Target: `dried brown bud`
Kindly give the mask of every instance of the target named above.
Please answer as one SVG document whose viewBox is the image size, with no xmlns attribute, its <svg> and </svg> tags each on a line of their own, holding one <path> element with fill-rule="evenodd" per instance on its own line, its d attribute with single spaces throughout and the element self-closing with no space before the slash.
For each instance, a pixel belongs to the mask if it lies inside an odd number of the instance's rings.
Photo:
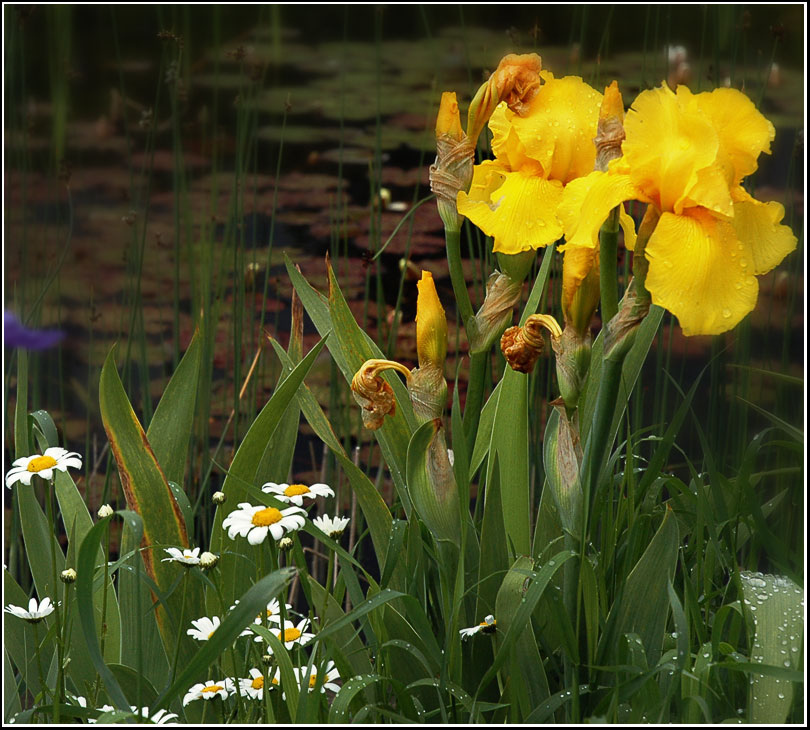
<svg viewBox="0 0 810 730">
<path fill-rule="evenodd" d="M 542 332 L 545 328 L 552 334 L 552 338 L 559 338 L 562 332 L 555 319 L 549 315 L 531 315 L 523 326 L 517 326 L 511 327 L 504 332 L 501 338 L 501 350 L 510 367 L 517 372 L 529 373 L 533 370 L 536 362 L 545 348 Z"/>
<path fill-rule="evenodd" d="M 379 373 L 387 369 L 394 369 L 402 373 L 407 378 L 411 372 L 404 366 L 392 361 L 371 359 L 365 362 L 354 376 L 351 384 L 351 388 L 354 399 L 362 408 L 363 425 L 372 431 L 380 428 L 386 415 L 394 415 L 396 410 L 396 402 L 393 390 L 390 385 L 379 377 Z"/>
</svg>

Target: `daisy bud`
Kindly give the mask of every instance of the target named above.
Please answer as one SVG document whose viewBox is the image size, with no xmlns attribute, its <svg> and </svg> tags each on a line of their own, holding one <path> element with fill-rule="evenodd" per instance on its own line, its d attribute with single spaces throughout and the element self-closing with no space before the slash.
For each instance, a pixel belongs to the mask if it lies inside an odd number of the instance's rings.
<svg viewBox="0 0 810 730">
<path fill-rule="evenodd" d="M 212 500 L 214 504 L 219 505 L 224 504 L 227 498 L 224 493 L 220 491 L 216 491 L 212 496 Z"/>
<path fill-rule="evenodd" d="M 273 656 L 268 654 L 264 654 L 266 655 L 262 655 L 261 659 L 262 663 L 266 666 L 270 666 L 273 662 Z"/>
<path fill-rule="evenodd" d="M 202 553 L 200 557 L 200 567 L 206 570 L 211 569 L 216 566 L 219 560 L 219 556 L 207 551 Z"/>
<path fill-rule="evenodd" d="M 77 572 L 72 568 L 64 570 L 60 573 L 60 580 L 67 584 L 75 582 L 77 578 Z"/>
<path fill-rule="evenodd" d="M 103 519 L 108 517 L 114 514 L 114 511 L 110 504 L 106 504 L 99 508 L 98 513 L 98 518 Z"/>
<path fill-rule="evenodd" d="M 279 550 L 283 552 L 289 551 L 293 546 L 293 540 L 290 538 L 285 536 L 280 540 L 277 545 Z"/>
</svg>

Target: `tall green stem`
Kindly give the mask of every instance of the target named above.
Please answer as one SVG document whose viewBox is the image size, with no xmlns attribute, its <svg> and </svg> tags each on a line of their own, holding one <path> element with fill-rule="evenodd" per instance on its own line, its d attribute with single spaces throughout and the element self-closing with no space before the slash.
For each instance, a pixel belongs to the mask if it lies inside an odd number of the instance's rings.
<svg viewBox="0 0 810 730">
<path fill-rule="evenodd" d="M 602 322 L 607 322 L 615 316 L 618 310 L 617 256 L 620 205 L 613 209 L 601 228 L 599 236 L 600 282 L 601 310 Z"/>
<path fill-rule="evenodd" d="M 467 444 L 468 454 L 472 454 L 477 433 L 484 393 L 488 359 L 490 354 L 488 350 L 483 352 L 472 353 L 470 357 L 470 371 L 468 381 L 467 394 L 464 411 L 464 418 L 463 422 Z"/>
<path fill-rule="evenodd" d="M 60 705 L 64 699 L 63 682 L 64 663 L 63 658 L 64 653 L 60 604 L 58 600 L 57 589 L 55 535 L 55 521 L 53 505 L 53 480 L 47 483 L 45 492 L 48 524 L 50 533 L 49 538 L 51 558 L 52 578 L 52 583 L 56 616 L 57 669 L 57 685 L 53 703 L 53 720 L 56 725 L 60 722 Z"/>
<path fill-rule="evenodd" d="M 461 320 L 466 329 L 468 321 L 473 315 L 473 310 L 463 272 L 460 251 L 460 230 L 452 230 L 445 228 L 445 232 L 447 255 L 451 280 L 457 305 L 458 312 Z"/>
</svg>

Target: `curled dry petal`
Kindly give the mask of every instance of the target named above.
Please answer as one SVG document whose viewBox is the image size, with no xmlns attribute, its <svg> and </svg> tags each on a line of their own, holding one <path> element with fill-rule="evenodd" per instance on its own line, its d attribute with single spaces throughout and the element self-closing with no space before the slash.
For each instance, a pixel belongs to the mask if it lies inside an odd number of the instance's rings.
<svg viewBox="0 0 810 730">
<path fill-rule="evenodd" d="M 511 327 L 505 331 L 501 339 L 501 351 L 511 368 L 519 372 L 528 373 L 532 371 L 537 360 L 544 350 L 543 329 L 547 329 L 551 334 L 553 340 L 561 337 L 562 332 L 556 320 L 549 315 L 535 315 L 530 316 L 524 325 Z"/>
<path fill-rule="evenodd" d="M 409 377 L 410 371 L 404 366 L 392 361 L 371 359 L 365 362 L 352 379 L 351 388 L 354 399 L 361 406 L 364 426 L 372 431 L 381 427 L 385 416 L 389 414 L 393 416 L 396 410 L 396 400 L 391 386 L 379 377 L 379 373 L 387 369 L 394 369 Z"/>
<path fill-rule="evenodd" d="M 468 113 L 467 133 L 470 140 L 477 141 L 481 131 L 500 102 L 504 101 L 511 110 L 520 116 L 525 114 L 530 103 L 540 89 L 542 62 L 540 55 L 533 54 L 509 54 L 502 59 L 496 70 L 479 89 L 470 105 Z"/>
</svg>

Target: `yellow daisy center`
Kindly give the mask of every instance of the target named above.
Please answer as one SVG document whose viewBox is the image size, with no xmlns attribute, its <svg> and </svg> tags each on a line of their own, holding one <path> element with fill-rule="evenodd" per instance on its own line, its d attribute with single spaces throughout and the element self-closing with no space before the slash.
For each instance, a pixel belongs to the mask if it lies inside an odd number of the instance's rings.
<svg viewBox="0 0 810 730">
<path fill-rule="evenodd" d="M 279 685 L 279 683 L 278 679 L 274 677 L 274 678 L 271 679 L 271 683 L 275 685 Z"/>
<path fill-rule="evenodd" d="M 283 641 L 288 642 L 293 641 L 299 638 L 303 634 L 300 630 L 296 628 L 289 628 L 284 630 L 283 637 Z M 277 637 L 282 641 L 282 636 L 280 632 Z"/>
<path fill-rule="evenodd" d="M 309 687 L 310 689 L 314 688 L 317 680 L 317 674 L 313 674 L 310 676 L 309 681 Z"/>
<path fill-rule="evenodd" d="M 209 640 L 213 634 L 215 630 L 213 631 L 211 631 L 208 635 Z"/>
<path fill-rule="evenodd" d="M 263 688 L 264 684 L 264 676 L 258 676 L 252 680 L 251 685 L 252 688 L 257 690 Z"/>
<path fill-rule="evenodd" d="M 206 693 L 217 692 L 223 690 L 223 687 L 218 685 L 210 685 L 212 686 L 208 686 L 201 690 L 201 693 Z"/>
<path fill-rule="evenodd" d="M 51 468 L 57 465 L 57 461 L 51 456 L 38 456 L 30 461 L 27 467 L 28 472 L 36 473 L 46 469 Z"/>
<path fill-rule="evenodd" d="M 251 519 L 253 525 L 262 527 L 272 525 L 282 520 L 282 514 L 277 508 L 269 507 L 256 512 Z"/>
<path fill-rule="evenodd" d="M 311 491 L 306 485 L 300 484 L 294 484 L 288 486 L 284 491 L 285 496 L 289 497 L 302 495 L 307 494 Z"/>
</svg>

